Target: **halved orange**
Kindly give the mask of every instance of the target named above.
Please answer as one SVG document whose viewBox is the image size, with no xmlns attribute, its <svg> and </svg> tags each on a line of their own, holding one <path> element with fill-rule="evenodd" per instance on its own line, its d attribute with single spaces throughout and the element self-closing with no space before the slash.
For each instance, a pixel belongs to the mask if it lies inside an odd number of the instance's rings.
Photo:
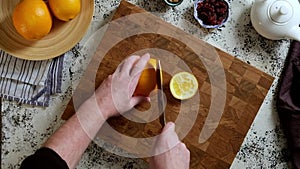
<svg viewBox="0 0 300 169">
<path fill-rule="evenodd" d="M 133 95 L 138 96 L 143 96 L 147 97 L 156 87 L 156 59 L 150 58 L 141 75 L 138 82 L 137 86 Z"/>
<path fill-rule="evenodd" d="M 196 93 L 198 89 L 198 82 L 194 75 L 190 73 L 186 72 L 182 72 L 175 74 L 172 78 L 169 85 L 170 87 L 171 94 L 177 99 L 184 100 L 188 99 L 194 96 Z"/>
</svg>

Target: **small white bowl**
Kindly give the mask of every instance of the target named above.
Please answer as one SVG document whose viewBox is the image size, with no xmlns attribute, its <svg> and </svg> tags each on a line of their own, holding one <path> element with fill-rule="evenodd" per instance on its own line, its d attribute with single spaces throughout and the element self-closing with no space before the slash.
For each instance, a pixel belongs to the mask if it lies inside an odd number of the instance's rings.
<svg viewBox="0 0 300 169">
<path fill-rule="evenodd" d="M 227 21 L 229 17 L 229 4 L 227 0 L 222 0 L 227 6 L 227 15 L 220 24 L 214 25 L 210 25 L 204 24 L 204 22 L 198 17 L 198 13 L 197 6 L 198 8 L 198 3 L 205 1 L 207 0 L 196 0 L 194 4 L 194 16 L 195 18 L 202 27 L 207 28 L 218 28 L 224 25 Z M 219 0 L 215 0 L 217 1 Z"/>
<path fill-rule="evenodd" d="M 173 2 L 175 3 L 168 1 L 170 0 L 164 0 L 165 3 L 170 6 L 173 7 L 180 5 L 183 1 L 184 0 L 180 0 L 177 2 Z"/>
</svg>

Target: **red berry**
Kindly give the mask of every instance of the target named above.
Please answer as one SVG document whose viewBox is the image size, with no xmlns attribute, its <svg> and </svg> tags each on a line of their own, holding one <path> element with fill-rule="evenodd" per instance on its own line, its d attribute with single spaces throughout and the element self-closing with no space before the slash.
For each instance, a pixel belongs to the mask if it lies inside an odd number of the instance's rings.
<svg viewBox="0 0 300 169">
<path fill-rule="evenodd" d="M 205 0 L 203 1 L 198 3 L 197 5 L 198 17 L 202 20 L 204 24 L 209 25 L 216 25 L 221 24 L 226 17 L 227 17 L 228 9 L 227 4 L 222 0 Z"/>
</svg>

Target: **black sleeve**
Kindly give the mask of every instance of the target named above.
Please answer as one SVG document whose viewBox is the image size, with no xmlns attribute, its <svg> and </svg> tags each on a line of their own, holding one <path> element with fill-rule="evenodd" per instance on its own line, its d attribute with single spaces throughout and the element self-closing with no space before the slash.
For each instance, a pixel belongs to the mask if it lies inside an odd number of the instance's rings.
<svg viewBox="0 0 300 169">
<path fill-rule="evenodd" d="M 69 169 L 66 162 L 59 156 L 56 152 L 49 148 L 43 147 L 36 151 L 35 154 L 32 155 L 27 157 L 22 163 L 20 169 Z"/>
<path fill-rule="evenodd" d="M 281 80 L 278 84 L 277 104 L 276 104 L 281 124 L 284 132 L 287 139 L 288 147 L 290 151 L 290 155 L 293 167 L 294 168 L 300 169 L 300 134 L 299 136 L 300 130 L 300 87 L 299 89 L 300 83 L 300 41 L 293 41 L 289 50 L 289 52 L 286 58 L 286 63 L 282 73 Z"/>
</svg>

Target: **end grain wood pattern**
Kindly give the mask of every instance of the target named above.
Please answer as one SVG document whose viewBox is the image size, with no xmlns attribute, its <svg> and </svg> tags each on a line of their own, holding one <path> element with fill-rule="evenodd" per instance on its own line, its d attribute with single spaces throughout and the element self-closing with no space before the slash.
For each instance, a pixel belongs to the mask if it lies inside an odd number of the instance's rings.
<svg viewBox="0 0 300 169">
<path fill-rule="evenodd" d="M 213 61 L 209 53 L 205 51 L 209 49 L 215 49 L 218 57 L 221 61 L 226 77 L 226 103 L 222 117 L 216 129 L 210 138 L 201 145 L 198 140 L 199 136 L 211 105 L 212 96 L 211 91 L 213 87 L 218 88 L 218 86 L 212 86 L 207 70 L 199 58 L 191 48 L 177 39 L 160 34 L 150 33 L 143 33 L 123 39 L 106 53 L 103 53 L 105 45 L 113 38 L 117 38 L 122 33 L 122 27 L 118 30 L 108 28 L 96 52 L 75 92 L 80 93 L 89 92 L 81 82 L 85 80 L 85 86 L 87 81 L 93 86 L 98 87 L 107 76 L 113 73 L 120 62 L 125 58 L 138 51 L 150 48 L 159 48 L 173 53 L 183 61 L 196 77 L 199 83 L 199 95 L 200 99 L 199 106 L 195 106 L 196 110 L 190 109 L 198 113 L 195 124 L 183 140 L 188 147 L 191 153 L 191 169 L 197 169 L 201 168 L 214 169 L 229 168 L 239 150 L 242 143 L 274 79 L 273 77 L 206 43 L 190 35 L 150 14 L 146 16 L 147 21 L 155 20 L 159 20 L 159 25 L 157 29 L 177 32 L 190 40 L 202 50 L 202 57 L 208 57 L 205 59 Z M 109 124 L 116 130 L 121 133 L 135 138 L 155 136 L 160 133 L 161 129 L 158 119 L 148 123 L 138 123 L 130 121 L 123 117 L 109 118 Z M 163 81 L 164 91 L 167 97 L 166 114 L 167 121 L 175 121 L 178 116 L 180 105 L 185 103 L 173 98 L 169 90 L 168 84 L 172 76 L 164 71 L 163 76 Z M 146 13 L 146 11 L 123 0 L 114 15 L 113 20 L 136 13 Z M 71 99 L 61 119 L 67 119 L 75 113 L 74 105 Z M 132 20 L 127 20 L 125 26 L 139 27 L 148 26 L 143 22 Z M 96 79 L 91 79 L 87 75 L 97 71 Z M 101 55 L 104 56 L 99 66 L 97 64 Z M 144 105 L 139 107 L 144 110 L 148 105 Z M 180 60 L 175 65 L 180 66 Z M 203 47 L 208 47 L 204 51 Z M 82 98 L 83 101 L 88 98 Z M 189 123 L 188 117 L 186 123 Z"/>
</svg>

